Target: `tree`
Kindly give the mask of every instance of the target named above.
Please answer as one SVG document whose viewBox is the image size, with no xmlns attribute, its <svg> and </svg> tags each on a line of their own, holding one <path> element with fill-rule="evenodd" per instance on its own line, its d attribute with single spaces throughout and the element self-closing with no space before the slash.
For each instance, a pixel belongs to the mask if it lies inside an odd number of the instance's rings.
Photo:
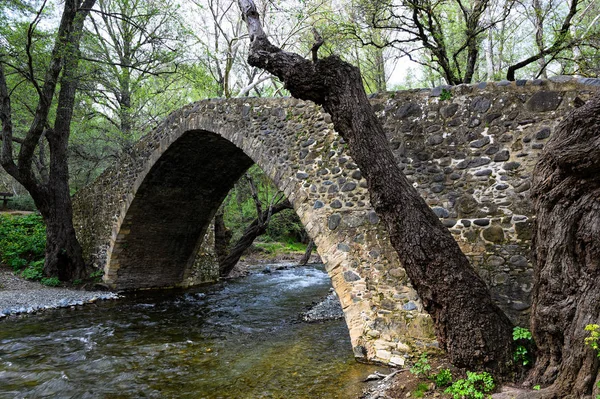
<svg viewBox="0 0 600 399">
<path fill-rule="evenodd" d="M 90 17 L 90 28 L 84 43 L 85 60 L 92 62 L 87 66 L 91 71 L 85 83 L 86 94 L 92 96 L 94 110 L 118 130 L 124 142 L 133 142 L 146 127 L 162 119 L 173 107 L 156 111 L 151 105 L 155 96 L 168 91 L 172 98 L 176 93 L 178 77 L 179 66 L 182 62 L 186 34 L 179 21 L 178 8 L 173 1 L 109 0 L 98 0 L 98 9 Z"/>
<path fill-rule="evenodd" d="M 440 346 L 447 351 L 451 361 L 459 366 L 491 369 L 501 373 L 509 371 L 512 360 L 512 326 L 509 320 L 493 302 L 485 284 L 471 266 L 451 235 L 401 172 L 390 149 L 383 129 L 371 107 L 363 87 L 358 69 L 333 56 L 321 59 L 316 56 L 323 39 L 317 36 L 310 61 L 296 54 L 286 52 L 271 44 L 263 30 L 257 10 L 252 0 L 239 0 L 239 5 L 248 29 L 250 41 L 249 63 L 269 71 L 278 77 L 293 96 L 320 104 L 331 116 L 336 131 L 346 140 L 351 156 L 360 168 L 367 181 L 372 205 L 387 227 L 391 242 L 433 321 Z"/>
<path fill-rule="evenodd" d="M 234 244 L 230 246 L 230 241 L 234 234 L 225 225 L 223 215 L 225 207 L 221 207 L 215 218 L 215 250 L 219 264 L 219 272 L 221 277 L 227 277 L 236 265 L 243 254 L 253 243 L 258 237 L 266 233 L 274 216 L 285 210 L 293 209 L 291 204 L 279 190 L 269 196 L 269 192 L 273 187 L 264 173 L 259 168 L 253 168 L 241 179 L 247 184 L 256 214 L 256 218 L 246 225 Z M 253 175 L 259 180 L 266 184 L 256 184 Z M 236 190 L 241 186 L 239 180 L 232 192 Z"/>
<path fill-rule="evenodd" d="M 444 1 L 434 0 L 405 0 L 399 3 L 386 0 L 367 0 L 358 3 L 362 18 L 358 23 L 347 24 L 346 30 L 364 44 L 379 47 L 394 47 L 413 61 L 436 71 L 450 84 L 470 83 L 474 77 L 484 37 L 489 30 L 508 17 L 511 7 L 500 8 L 496 13 L 490 0 L 465 1 L 461 0 Z M 385 41 L 373 34 L 382 30 L 394 33 L 385 35 Z M 423 61 L 419 55 L 423 53 L 427 54 L 427 59 Z"/>
<path fill-rule="evenodd" d="M 593 351 L 584 345 L 585 329 L 586 324 L 600 324 L 600 95 L 596 95 L 593 99 L 571 113 L 563 120 L 546 146 L 534 171 L 532 194 L 536 215 L 536 228 L 533 242 L 534 250 L 534 284 L 531 323 L 533 336 L 538 347 L 537 360 L 529 379 L 534 384 L 551 385 L 542 393 L 544 398 L 580 398 L 591 393 L 594 382 L 600 378 L 598 360 Z"/>
<path fill-rule="evenodd" d="M 96 0 L 65 0 L 62 14 L 51 52 L 42 77 L 34 64 L 34 49 L 36 45 L 36 31 L 46 4 L 45 0 L 27 29 L 25 48 L 3 48 L 0 58 L 0 119 L 2 123 L 2 151 L 0 160 L 2 167 L 30 193 L 47 226 L 47 236 L 44 272 L 47 276 L 57 276 L 62 280 L 81 278 L 86 274 L 81 248 L 77 240 L 72 222 L 72 207 L 68 182 L 67 150 L 76 92 L 79 78 L 80 45 L 84 22 Z M 34 88 L 37 98 L 37 103 L 27 130 L 21 135 L 13 129 L 12 94 L 15 87 L 8 87 L 7 74 L 18 74 L 22 79 L 20 83 L 27 83 Z M 34 165 L 45 160 L 46 144 L 48 153 L 49 166 L 38 165 L 37 171 Z"/>
</svg>

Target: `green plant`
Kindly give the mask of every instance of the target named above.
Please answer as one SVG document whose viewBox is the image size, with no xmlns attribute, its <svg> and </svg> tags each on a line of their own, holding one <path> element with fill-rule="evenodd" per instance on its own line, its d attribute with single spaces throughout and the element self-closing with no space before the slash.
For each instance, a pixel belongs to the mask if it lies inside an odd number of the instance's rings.
<svg viewBox="0 0 600 399">
<path fill-rule="evenodd" d="M 416 398 L 422 398 L 424 395 L 428 390 L 429 389 L 428 384 L 424 383 L 419 383 L 416 388 L 414 392 L 413 391 L 413 396 Z"/>
<path fill-rule="evenodd" d="M 82 280 L 78 279 L 76 279 L 72 281 L 72 284 L 73 286 L 77 286 L 82 284 Z"/>
<path fill-rule="evenodd" d="M 43 278 L 41 279 L 41 283 L 46 286 L 56 287 L 60 285 L 61 284 L 59 279 L 57 278 L 59 277 L 49 277 L 47 278 Z"/>
<path fill-rule="evenodd" d="M 15 272 L 21 271 L 29 266 L 32 262 L 43 261 L 46 241 L 45 227 L 41 216 L 32 214 L 33 215 L 22 216 L 0 215 L 0 262 L 12 267 Z"/>
<path fill-rule="evenodd" d="M 44 259 L 32 262 L 22 271 L 20 275 L 24 278 L 30 280 L 41 280 L 43 276 L 43 271 Z"/>
<path fill-rule="evenodd" d="M 417 376 L 421 376 L 428 377 L 429 375 L 429 371 L 431 370 L 431 366 L 427 357 L 427 353 L 422 353 L 419 359 L 419 360 L 416 361 L 414 365 L 410 370 L 411 373 Z"/>
<path fill-rule="evenodd" d="M 490 392 L 496 387 L 492 376 L 486 372 L 477 373 L 467 371 L 467 379 L 461 379 L 455 382 L 443 392 L 452 395 L 453 399 L 483 399 L 486 393 Z"/>
<path fill-rule="evenodd" d="M 450 370 L 446 368 L 445 369 L 441 369 L 438 373 L 434 374 L 429 377 L 435 384 L 438 387 L 445 387 L 451 384 L 452 382 L 452 375 Z"/>
<path fill-rule="evenodd" d="M 100 282 L 104 274 L 104 272 L 102 269 L 98 269 L 94 271 L 88 276 L 96 282 Z"/>
<path fill-rule="evenodd" d="M 443 88 L 440 95 L 440 100 L 444 101 L 449 100 L 452 98 L 452 93 L 450 90 Z"/>
<path fill-rule="evenodd" d="M 521 341 L 517 346 L 513 357 L 516 362 L 520 363 L 524 366 L 530 364 L 531 360 L 527 347 L 524 344 L 524 342 L 531 342 L 532 338 L 531 332 L 527 329 L 519 326 L 513 328 L 513 340 L 517 342 Z"/>
<path fill-rule="evenodd" d="M 541 386 L 539 385 L 535 385 L 534 387 L 533 385 L 533 390 L 540 390 L 541 388 Z"/>
<path fill-rule="evenodd" d="M 597 324 L 590 324 L 585 327 L 585 331 L 590 331 L 590 336 L 585 339 L 585 344 L 589 346 L 598 353 L 596 354 L 600 359 L 600 326 Z M 600 395 L 596 395 L 596 399 L 600 399 Z M 598 386 L 600 389 L 600 382 L 598 382 Z"/>
</svg>

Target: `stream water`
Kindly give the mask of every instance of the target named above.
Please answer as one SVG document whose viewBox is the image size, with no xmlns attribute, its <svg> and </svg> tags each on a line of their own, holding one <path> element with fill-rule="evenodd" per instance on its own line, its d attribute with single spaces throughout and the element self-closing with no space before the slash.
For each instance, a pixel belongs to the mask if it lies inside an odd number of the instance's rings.
<svg viewBox="0 0 600 399">
<path fill-rule="evenodd" d="M 376 368 L 359 364 L 353 360 L 347 328 L 343 320 L 309 324 L 298 322 L 298 314 L 326 295 L 331 282 L 322 267 L 306 267 L 256 274 L 223 284 L 186 291 L 149 292 L 132 295 L 118 301 L 108 301 L 73 309 L 56 310 L 18 318 L 10 318 L 0 321 L 0 398 L 324 398 L 358 398 L 364 385 L 361 381 Z"/>
</svg>

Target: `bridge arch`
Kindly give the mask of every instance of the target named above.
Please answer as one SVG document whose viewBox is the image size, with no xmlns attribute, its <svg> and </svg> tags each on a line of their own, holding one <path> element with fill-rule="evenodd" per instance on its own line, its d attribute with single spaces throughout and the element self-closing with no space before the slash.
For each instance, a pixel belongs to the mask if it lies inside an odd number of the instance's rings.
<svg viewBox="0 0 600 399">
<path fill-rule="evenodd" d="M 116 165 L 105 172 L 94 185 L 81 191 L 75 201 L 89 205 L 76 210 L 78 220 L 87 225 L 84 230 L 94 233 L 80 236 L 86 253 L 95 265 L 104 269 L 104 282 L 114 289 L 124 290 L 188 285 L 207 229 L 217 209 L 234 183 L 253 163 L 257 164 L 290 201 L 324 261 L 334 287 L 341 301 L 355 354 L 359 358 L 402 364 L 405 358 L 392 354 L 389 345 L 373 345 L 383 333 L 396 349 L 399 342 L 407 352 L 411 339 L 434 340 L 428 317 L 420 312 L 420 305 L 388 240 L 386 232 L 370 205 L 365 181 L 347 153 L 343 140 L 334 132 L 329 116 L 314 104 L 293 100 L 232 99 L 204 101 L 190 105 L 170 115 L 165 122 L 144 138 Z"/>
</svg>

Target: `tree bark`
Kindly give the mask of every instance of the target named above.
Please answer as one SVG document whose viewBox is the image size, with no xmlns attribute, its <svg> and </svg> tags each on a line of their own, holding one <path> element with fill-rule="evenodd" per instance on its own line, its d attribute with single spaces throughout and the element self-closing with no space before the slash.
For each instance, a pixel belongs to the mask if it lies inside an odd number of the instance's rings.
<svg viewBox="0 0 600 399">
<path fill-rule="evenodd" d="M 383 129 L 371 107 L 363 87 L 359 70 L 335 57 L 329 57 L 312 62 L 296 54 L 284 52 L 270 43 L 263 31 L 256 8 L 251 0 L 237 0 L 247 25 L 251 42 L 249 64 L 268 70 L 282 80 L 292 96 L 320 104 L 331 116 L 336 130 L 346 141 L 352 157 L 367 180 L 372 205 L 385 224 L 390 235 L 390 240 L 433 322 L 440 347 L 446 350 L 453 364 L 471 369 L 486 369 L 501 373 L 509 372 L 512 362 L 512 325 L 506 316 L 493 302 L 484 282 L 473 269 L 452 236 L 401 172 L 392 153 Z"/>
<path fill-rule="evenodd" d="M 47 233 L 44 272 L 45 276 L 58 276 L 62 281 L 84 278 L 86 269 L 83 260 L 81 247 L 77 240 L 72 222 L 72 207 L 68 180 L 69 180 L 67 151 L 76 92 L 78 84 L 78 66 L 80 58 L 80 45 L 84 21 L 96 0 L 66 0 L 52 54 L 46 72 L 43 86 L 39 87 L 33 75 L 31 83 L 36 88 L 39 99 L 33 120 L 25 137 L 20 143 L 17 163 L 14 159 L 12 144 L 17 141 L 12 136 L 11 101 L 4 73 L 4 68 L 0 67 L 0 96 L 1 100 L 0 119 L 2 119 L 2 144 L 1 166 L 30 193 L 47 226 Z M 36 148 L 41 152 L 40 143 L 44 138 L 48 141 L 50 153 L 50 165 L 49 172 L 36 175 L 34 171 Z M 54 104 L 57 88 L 58 94 L 53 128 L 50 128 L 49 113 Z"/>
<path fill-rule="evenodd" d="M 272 216 L 286 209 L 293 209 L 291 204 L 286 198 L 283 202 L 270 206 L 268 210 L 261 213 L 244 231 L 241 238 L 234 244 L 225 258 L 219 263 L 219 272 L 221 277 L 227 277 L 233 269 L 245 251 L 247 249 L 251 246 L 255 239 L 266 232 L 271 215 Z"/>
<path fill-rule="evenodd" d="M 528 380 L 534 384 L 551 385 L 544 397 L 565 398 L 580 398 L 591 393 L 598 376 L 599 361 L 594 352 L 583 343 L 587 333 L 583 330 L 587 324 L 600 324 L 600 94 L 581 107 L 575 110 L 564 119 L 546 146 L 534 171 L 532 194 L 537 217 L 533 242 L 535 259 L 533 300 L 531 325 L 533 335 L 538 347 L 537 360 Z"/>
<path fill-rule="evenodd" d="M 299 265 L 303 266 L 307 264 L 310 259 L 313 250 L 315 245 L 313 240 L 311 239 L 308 244 L 305 252 L 299 262 Z"/>
<path fill-rule="evenodd" d="M 224 222 L 224 215 L 222 207 L 215 216 L 215 251 L 217 258 L 218 263 L 221 264 L 228 255 L 228 248 L 233 234 L 231 230 L 227 228 Z"/>
</svg>

